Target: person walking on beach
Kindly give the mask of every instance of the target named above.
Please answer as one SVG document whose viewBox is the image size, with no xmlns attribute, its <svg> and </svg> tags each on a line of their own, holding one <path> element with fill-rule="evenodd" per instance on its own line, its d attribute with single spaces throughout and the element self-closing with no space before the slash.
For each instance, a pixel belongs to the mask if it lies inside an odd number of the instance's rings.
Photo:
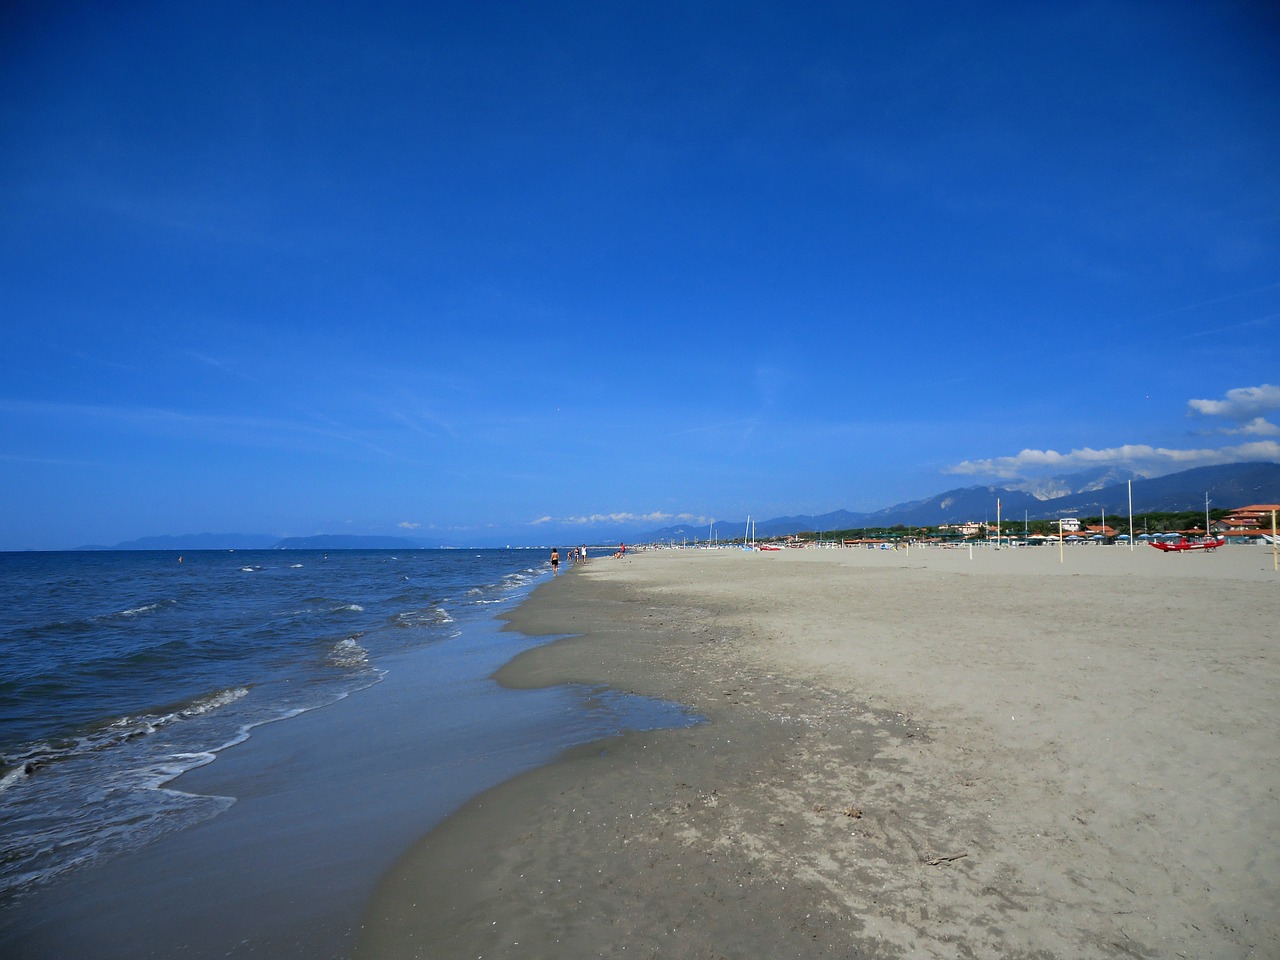
<svg viewBox="0 0 1280 960">
<path fill-rule="evenodd" d="M 550 561 L 553 568 L 553 574 L 558 575 L 559 555 L 558 548 L 553 547 L 551 553 Z"/>
<path fill-rule="evenodd" d="M 587 562 L 587 548 L 585 544 L 580 546 L 580 562 L 584 564 Z"/>
</svg>

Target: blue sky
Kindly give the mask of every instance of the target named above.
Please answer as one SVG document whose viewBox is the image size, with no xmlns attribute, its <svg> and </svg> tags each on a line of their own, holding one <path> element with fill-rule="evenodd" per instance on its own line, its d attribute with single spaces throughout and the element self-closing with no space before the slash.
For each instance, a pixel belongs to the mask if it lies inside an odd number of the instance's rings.
<svg viewBox="0 0 1280 960">
<path fill-rule="evenodd" d="M 1114 464 L 1156 473 L 1233 460 L 1280 460 L 1280 89 L 1280 18 L 1254 3 L 908 4 L 663 3 L 287 4 L 11 3 L 0 16 L 0 510 L 0 549 L 49 549 L 182 532 L 397 534 L 467 543 L 587 540 L 619 518 L 652 528 L 681 518 L 726 519 L 876 508 L 962 486 Z"/>
</svg>

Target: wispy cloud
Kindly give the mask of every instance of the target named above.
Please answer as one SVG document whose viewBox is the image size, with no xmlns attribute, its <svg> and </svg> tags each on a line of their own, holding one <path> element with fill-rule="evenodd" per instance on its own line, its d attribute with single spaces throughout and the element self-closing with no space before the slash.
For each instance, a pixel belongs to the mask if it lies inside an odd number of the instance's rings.
<svg viewBox="0 0 1280 960">
<path fill-rule="evenodd" d="M 0 412 L 33 418 L 42 417 L 87 424 L 110 424 L 119 429 L 141 433 L 154 432 L 171 435 L 176 431 L 184 437 L 217 437 L 223 441 L 258 446 L 290 442 L 304 444 L 338 441 L 343 444 L 364 447 L 384 457 L 398 459 L 395 455 L 371 442 L 361 432 L 326 418 L 317 418 L 317 424 L 292 419 L 195 412 L 141 405 L 82 404 L 0 399 Z"/>
<path fill-rule="evenodd" d="M 690 427 L 670 432 L 669 436 L 676 437 L 685 435 L 709 433 L 713 434 L 730 432 L 740 436 L 749 436 L 759 425 L 760 421 L 754 418 L 748 418 L 725 422 L 718 422 Z"/>
<path fill-rule="evenodd" d="M 560 517 L 544 516 L 530 522 L 534 526 L 552 523 L 585 526 L 606 523 L 618 524 L 686 522 L 709 523 L 712 519 L 687 513 L 675 514 L 659 511 L 642 514 L 626 512 Z"/>
<path fill-rule="evenodd" d="M 1280 282 L 1274 282 L 1262 286 L 1232 293 L 1227 295 L 1185 305 L 1153 314 L 1151 318 L 1160 318 L 1197 310 L 1207 306 L 1215 306 L 1242 298 L 1254 296 L 1260 293 L 1267 293 L 1280 288 Z"/>
<path fill-rule="evenodd" d="M 0 461 L 14 463 L 32 464 L 54 466 L 75 466 L 79 467 L 92 466 L 100 466 L 100 464 L 90 461 L 59 458 L 51 458 L 28 456 L 17 454 L 0 453 Z"/>
</svg>

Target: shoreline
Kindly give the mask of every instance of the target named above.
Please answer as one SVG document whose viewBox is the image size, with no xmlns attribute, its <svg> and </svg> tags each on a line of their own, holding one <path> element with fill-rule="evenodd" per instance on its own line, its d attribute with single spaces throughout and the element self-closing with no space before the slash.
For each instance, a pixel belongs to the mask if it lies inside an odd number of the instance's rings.
<svg viewBox="0 0 1280 960">
<path fill-rule="evenodd" d="M 555 759 L 567 746 L 593 740 L 624 724 L 666 720 L 659 706 L 565 688 L 521 692 L 501 689 L 492 673 L 535 640 L 508 630 L 492 612 L 478 610 L 458 620 L 457 635 L 439 643 L 405 649 L 380 658 L 381 681 L 317 709 L 256 727 L 248 738 L 166 784 L 163 789 L 235 799 L 223 812 L 32 887 L 0 909 L 0 954 L 13 959 L 63 957 L 85 960 L 249 956 L 343 960 L 351 956 L 361 913 L 380 878 L 410 844 L 476 795 L 524 770 Z"/>
<path fill-rule="evenodd" d="M 934 956 L 980 955 L 1265 957 L 1279 953 L 1276 783 L 1280 782 L 1280 726 L 1273 708 L 1277 603 L 1271 553 L 1240 546 L 1192 558 L 1099 546 L 1065 551 L 1009 550 L 967 558 L 963 551 L 674 551 L 593 563 L 540 588 L 505 618 L 523 633 L 566 637 L 518 655 L 496 675 L 504 685 L 527 688 L 586 682 L 680 702 L 709 719 L 693 728 L 630 734 L 582 747 L 481 795 L 417 843 L 384 878 L 366 916 L 356 956 Z"/>
</svg>

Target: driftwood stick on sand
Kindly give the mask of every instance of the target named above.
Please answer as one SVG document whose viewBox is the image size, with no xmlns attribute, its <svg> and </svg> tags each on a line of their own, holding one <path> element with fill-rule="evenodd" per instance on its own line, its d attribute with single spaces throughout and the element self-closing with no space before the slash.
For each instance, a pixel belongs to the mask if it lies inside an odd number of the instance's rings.
<svg viewBox="0 0 1280 960">
<path fill-rule="evenodd" d="M 936 866 L 961 859 L 968 856 L 967 851 L 952 855 L 935 857 L 926 859 L 921 862 L 927 865 Z"/>
</svg>

